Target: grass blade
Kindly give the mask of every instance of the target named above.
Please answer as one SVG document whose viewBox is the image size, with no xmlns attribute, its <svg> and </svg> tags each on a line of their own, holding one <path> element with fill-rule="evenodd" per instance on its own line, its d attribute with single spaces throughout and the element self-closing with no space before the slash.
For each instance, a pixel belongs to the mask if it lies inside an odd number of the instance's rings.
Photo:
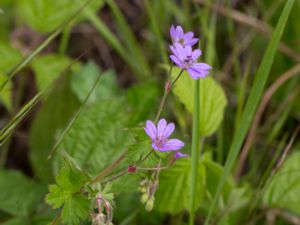
<svg viewBox="0 0 300 225">
<path fill-rule="evenodd" d="M 241 118 L 241 124 L 234 136 L 225 165 L 223 174 L 219 182 L 216 193 L 213 200 L 206 220 L 204 225 L 208 225 L 212 216 L 215 207 L 222 189 L 227 178 L 230 174 L 230 172 L 233 166 L 243 142 L 251 123 L 252 119 L 262 95 L 267 79 L 268 79 L 270 70 L 273 63 L 274 59 L 281 37 L 294 2 L 294 0 L 288 0 L 285 5 L 274 32 L 271 40 L 264 55 L 255 78 L 254 84 L 251 89 L 250 94 Z"/>
<path fill-rule="evenodd" d="M 145 56 L 142 52 L 141 48 L 138 46 L 138 42 L 135 37 L 131 29 L 121 11 L 118 6 L 114 0 L 106 0 L 106 1 L 108 5 L 111 9 L 114 15 L 119 26 L 118 27 L 124 36 L 124 41 L 126 44 L 133 57 L 140 66 L 144 74 L 148 76 L 150 75 L 150 69 L 148 64 L 145 58 Z"/>
</svg>

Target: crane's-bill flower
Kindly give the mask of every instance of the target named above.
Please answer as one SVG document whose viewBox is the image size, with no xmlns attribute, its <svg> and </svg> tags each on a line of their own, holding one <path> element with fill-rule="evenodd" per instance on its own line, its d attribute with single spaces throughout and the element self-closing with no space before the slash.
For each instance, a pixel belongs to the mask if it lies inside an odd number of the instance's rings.
<svg viewBox="0 0 300 225">
<path fill-rule="evenodd" d="M 201 50 L 197 49 L 196 50 L 192 50 L 191 46 L 183 46 L 179 43 L 175 43 L 174 46 L 170 46 L 170 48 L 173 54 L 171 55 L 170 56 L 171 60 L 179 67 L 182 69 L 186 70 L 192 78 L 196 80 L 199 78 L 203 78 L 209 74 L 209 70 L 213 67 L 205 63 L 198 63 L 197 61 L 201 54 Z"/>
<path fill-rule="evenodd" d="M 173 44 L 178 43 L 182 44 L 183 46 L 187 46 L 187 45 L 191 46 L 195 45 L 198 41 L 199 40 L 198 38 L 194 38 L 194 34 L 195 33 L 191 32 L 184 33 L 183 28 L 180 26 L 179 25 L 175 27 L 173 24 L 170 28 L 170 34 L 172 41 Z"/>
<path fill-rule="evenodd" d="M 176 152 L 174 155 L 174 159 L 176 160 L 180 158 L 184 158 L 188 157 L 188 155 L 180 152 Z"/>
<path fill-rule="evenodd" d="M 152 145 L 153 149 L 159 151 L 163 152 L 170 151 L 174 151 L 178 150 L 184 146 L 183 142 L 177 139 L 169 139 L 170 135 L 174 132 L 175 127 L 174 123 L 169 123 L 168 125 L 165 119 L 161 119 L 158 123 L 157 126 L 151 121 L 150 120 L 146 121 L 146 126 L 144 129 L 147 135 L 151 138 L 152 142 Z"/>
</svg>

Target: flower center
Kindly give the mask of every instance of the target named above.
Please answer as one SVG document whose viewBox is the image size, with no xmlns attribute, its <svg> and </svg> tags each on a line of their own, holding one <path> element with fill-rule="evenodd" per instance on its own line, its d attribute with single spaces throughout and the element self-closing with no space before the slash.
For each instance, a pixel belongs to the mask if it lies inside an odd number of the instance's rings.
<svg viewBox="0 0 300 225">
<path fill-rule="evenodd" d="M 178 42 L 182 45 L 184 45 L 184 39 L 182 38 L 180 38 Z"/>
<path fill-rule="evenodd" d="M 194 62 L 191 55 L 189 55 L 184 59 L 183 64 L 186 70 L 187 69 L 194 63 L 192 62 Z"/>
<path fill-rule="evenodd" d="M 165 146 L 164 145 L 167 141 L 167 139 L 165 138 L 156 138 L 155 140 L 155 144 L 156 146 L 161 148 L 161 147 Z"/>
</svg>

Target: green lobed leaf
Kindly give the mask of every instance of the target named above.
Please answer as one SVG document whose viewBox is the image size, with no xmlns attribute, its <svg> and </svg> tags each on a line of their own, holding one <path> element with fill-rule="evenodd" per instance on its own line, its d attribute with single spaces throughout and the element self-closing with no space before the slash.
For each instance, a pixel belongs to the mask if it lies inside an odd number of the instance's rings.
<svg viewBox="0 0 300 225">
<path fill-rule="evenodd" d="M 67 134 L 60 148 L 62 150 L 66 151 L 76 162 L 83 170 L 89 173 L 93 176 L 97 175 L 102 170 L 110 163 L 114 161 L 126 148 L 130 140 L 128 133 L 123 129 L 127 126 L 128 120 L 128 114 L 125 109 L 125 102 L 120 98 L 118 99 L 102 100 L 101 102 L 92 105 L 84 109 Z"/>
<path fill-rule="evenodd" d="M 269 184 L 266 189 L 266 191 L 263 197 L 263 202 L 269 206 L 269 207 L 282 208 L 288 209 L 300 215 L 300 202 L 299 198 L 300 188 L 300 153 L 299 151 L 290 155 L 286 160 L 281 168 L 277 172 L 274 176 Z"/>
<path fill-rule="evenodd" d="M 78 225 L 79 224 L 81 220 L 83 220 L 87 219 L 89 210 L 89 200 L 86 198 L 80 195 L 78 196 L 74 196 L 66 201 L 64 207 L 62 211 L 62 219 L 65 224 L 76 225 Z"/>
<path fill-rule="evenodd" d="M 83 102 L 101 72 L 99 67 L 93 61 L 89 61 L 88 63 L 81 68 L 81 70 L 74 74 L 71 81 L 71 87 L 73 91 L 81 102 Z M 101 74 L 101 80 L 89 98 L 87 103 L 91 104 L 96 102 L 102 99 L 110 98 L 117 95 L 119 92 L 116 79 L 116 75 L 113 70 L 109 70 Z"/>
<path fill-rule="evenodd" d="M 181 212 L 189 207 L 189 196 L 191 173 L 190 175 L 191 160 L 190 158 L 186 158 L 177 160 L 175 164 L 171 168 L 161 172 L 159 179 L 159 187 L 155 195 L 155 208 L 163 212 L 167 212 L 173 214 Z M 197 182 L 196 191 L 196 207 L 198 208 L 204 195 L 205 191 L 205 183 L 206 175 L 205 168 L 201 162 L 198 168 L 198 172 L 199 178 Z"/>
<path fill-rule="evenodd" d="M 64 165 L 59 172 L 56 178 L 56 184 L 49 186 L 49 193 L 46 197 L 46 202 L 51 205 L 54 209 L 59 208 L 63 205 L 62 215 L 62 219 L 65 224 L 77 225 L 82 220 L 86 219 L 88 215 L 89 207 L 89 201 L 81 192 L 81 190 L 88 178 L 84 174 L 78 170 L 74 168 L 72 168 L 68 165 Z"/>
<path fill-rule="evenodd" d="M 56 28 L 69 19 L 85 4 L 86 0 L 20 0 L 18 3 L 18 8 L 19 14 L 25 23 L 35 30 L 42 33 L 48 33 L 55 30 Z M 92 1 L 87 7 L 93 11 L 97 11 L 103 4 L 103 0 L 97 1 Z M 83 16 L 77 16 L 77 21 L 83 19 Z"/>
<path fill-rule="evenodd" d="M 204 79 L 200 79 L 200 116 L 199 120 L 200 132 L 201 136 L 209 136 L 214 133 L 219 126 L 223 118 L 224 114 L 224 110 L 227 104 L 226 97 L 223 90 L 217 82 L 210 76 L 209 76 Z M 191 113 L 193 113 L 194 107 L 194 80 L 190 77 L 186 71 L 184 71 L 180 78 L 176 82 L 173 89 L 173 93 L 177 96 L 180 102 L 184 104 L 187 110 Z M 172 79 L 176 78 L 180 71 L 180 68 L 174 68 L 172 72 Z"/>
<path fill-rule="evenodd" d="M 32 211 L 36 209 L 37 205 L 42 199 L 42 198 L 45 193 L 45 186 L 37 183 L 24 176 L 24 175 L 17 171 L 0 169 L 0 209 L 10 214 L 20 216 L 25 216 L 32 212 Z"/>
<path fill-rule="evenodd" d="M 31 63 L 32 68 L 33 68 L 35 74 L 37 85 L 39 91 L 43 90 L 51 84 L 71 62 L 71 61 L 68 57 L 60 55 L 52 54 L 35 58 Z"/>
</svg>

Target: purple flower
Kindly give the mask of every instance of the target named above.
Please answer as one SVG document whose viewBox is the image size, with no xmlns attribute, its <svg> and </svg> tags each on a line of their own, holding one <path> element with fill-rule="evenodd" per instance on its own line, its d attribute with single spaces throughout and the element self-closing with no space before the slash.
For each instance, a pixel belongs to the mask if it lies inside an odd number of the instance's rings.
<svg viewBox="0 0 300 225">
<path fill-rule="evenodd" d="M 201 54 L 201 50 L 197 49 L 193 51 L 191 47 L 192 46 L 183 46 L 179 43 L 175 43 L 174 46 L 170 46 L 170 48 L 173 54 L 171 55 L 170 56 L 171 60 L 179 67 L 182 69 L 187 70 L 187 71 L 192 78 L 196 80 L 199 78 L 203 78 L 209 74 L 209 71 L 212 67 L 205 63 L 197 63 L 197 59 L 199 58 Z"/>
<path fill-rule="evenodd" d="M 170 29 L 170 34 L 173 44 L 178 43 L 182 44 L 184 46 L 188 45 L 191 46 L 195 45 L 198 41 L 199 40 L 198 38 L 194 38 L 194 34 L 193 32 L 189 32 L 185 33 L 184 32 L 181 26 L 176 26 L 176 29 L 173 24 Z"/>
<path fill-rule="evenodd" d="M 184 154 L 180 152 L 176 152 L 174 155 L 174 159 L 176 160 L 180 158 L 185 158 L 189 156 L 186 154 Z"/>
<path fill-rule="evenodd" d="M 146 126 L 144 129 L 147 135 L 151 138 L 152 142 L 152 145 L 153 149 L 163 152 L 167 151 L 171 151 L 178 150 L 184 146 L 183 142 L 177 139 L 169 139 L 170 135 L 174 132 L 175 127 L 174 123 L 169 123 L 168 125 L 165 119 L 161 119 L 158 123 L 156 128 L 154 123 L 150 120 L 146 121 Z"/>
</svg>

